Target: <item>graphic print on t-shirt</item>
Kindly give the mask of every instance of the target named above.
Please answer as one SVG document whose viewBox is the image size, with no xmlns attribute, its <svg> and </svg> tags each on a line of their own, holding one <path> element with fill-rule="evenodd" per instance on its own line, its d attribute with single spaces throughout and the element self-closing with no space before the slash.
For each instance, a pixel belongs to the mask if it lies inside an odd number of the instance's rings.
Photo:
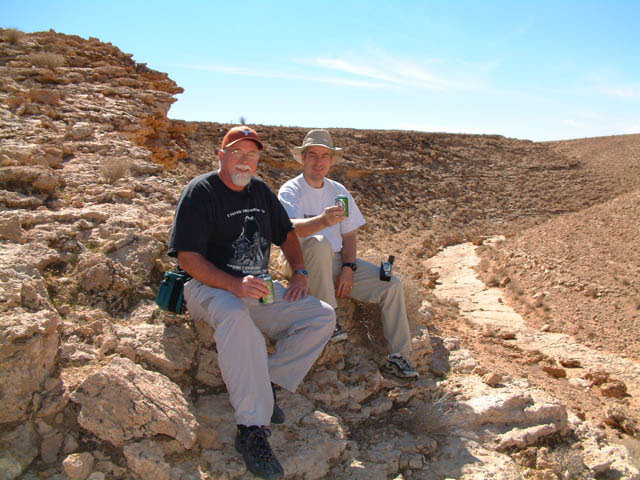
<svg viewBox="0 0 640 480">
<path fill-rule="evenodd" d="M 236 271 L 242 272 L 244 275 L 265 273 L 268 269 L 269 257 L 269 241 L 262 234 L 260 224 L 256 217 L 252 215 L 245 215 L 242 230 L 240 234 L 234 241 L 232 245 L 234 256 L 229 261 L 227 266 Z"/>
</svg>

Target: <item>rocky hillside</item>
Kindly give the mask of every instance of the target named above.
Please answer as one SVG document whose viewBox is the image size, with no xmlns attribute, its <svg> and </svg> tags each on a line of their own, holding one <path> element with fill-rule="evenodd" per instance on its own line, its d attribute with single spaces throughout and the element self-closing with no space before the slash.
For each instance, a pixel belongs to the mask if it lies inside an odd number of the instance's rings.
<svg viewBox="0 0 640 480">
<path fill-rule="evenodd" d="M 173 212 L 182 187 L 195 175 L 212 168 L 219 142 L 229 125 L 168 120 L 167 112 L 182 90 L 163 73 L 152 71 L 109 43 L 51 32 L 29 33 L 0 29 L 0 398 L 0 479 L 177 479 L 246 478 L 246 469 L 233 448 L 233 417 L 220 376 L 212 333 L 206 326 L 158 311 L 153 302 L 162 273 L 173 266 L 166 253 Z M 609 153 L 610 148 L 565 143 L 543 144 L 500 137 L 333 129 L 334 143 L 345 148 L 345 158 L 332 175 L 352 190 L 369 222 L 360 235 L 360 253 L 375 260 L 394 252 L 398 272 L 404 277 L 413 334 L 414 359 L 422 380 L 408 385 L 380 375 L 380 337 L 375 308 L 346 301 L 342 307 L 351 341 L 329 346 L 297 393 L 279 396 L 288 421 L 273 431 L 272 443 L 289 478 L 594 478 L 595 474 L 637 479 L 638 471 L 626 450 L 610 444 L 608 431 L 596 427 L 597 418 L 578 418 L 567 403 L 515 376 L 498 383 L 485 379 L 484 352 L 457 340 L 458 306 L 431 295 L 437 279 L 421 262 L 446 246 L 503 233 L 515 238 L 571 214 L 579 215 L 637 187 L 634 150 L 624 168 L 611 156 L 608 169 L 596 168 L 593 148 Z M 274 189 L 299 171 L 287 150 L 300 143 L 307 129 L 256 126 L 267 146 L 259 172 Z M 638 286 L 631 269 L 627 286 Z M 630 438 L 637 433 L 630 427 L 622 433 Z"/>
</svg>

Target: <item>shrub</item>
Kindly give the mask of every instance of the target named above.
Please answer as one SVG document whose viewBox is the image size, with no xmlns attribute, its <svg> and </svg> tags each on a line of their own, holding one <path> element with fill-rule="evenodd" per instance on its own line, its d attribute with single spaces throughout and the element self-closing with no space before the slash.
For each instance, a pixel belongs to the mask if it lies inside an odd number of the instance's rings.
<svg viewBox="0 0 640 480">
<path fill-rule="evenodd" d="M 65 58 L 61 55 L 48 52 L 41 53 L 33 53 L 29 55 L 29 62 L 34 66 L 41 67 L 45 67 L 54 70 L 59 67 L 63 66 L 65 63 Z"/>
<path fill-rule="evenodd" d="M 127 158 L 121 157 L 118 158 L 106 157 L 102 159 L 100 170 L 106 182 L 112 184 L 127 174 L 131 165 L 131 161 Z"/>
<path fill-rule="evenodd" d="M 4 37 L 7 42 L 11 44 L 16 44 L 20 42 L 21 40 L 25 35 L 25 33 L 21 31 L 14 28 L 8 28 L 10 29 L 6 29 L 4 33 Z"/>
<path fill-rule="evenodd" d="M 447 391 L 434 394 L 432 398 L 418 406 L 415 410 L 403 412 L 399 411 L 395 422 L 399 427 L 404 429 L 415 435 L 447 435 L 449 428 L 446 419 L 453 409 L 452 399 L 451 395 Z M 406 415 L 399 415 L 404 412 Z"/>
<path fill-rule="evenodd" d="M 482 258 L 479 263 L 478 267 L 480 271 L 485 272 L 487 272 L 489 269 L 490 265 L 490 261 L 486 258 Z"/>
<path fill-rule="evenodd" d="M 523 296 L 525 292 L 521 285 L 520 285 L 518 281 L 514 280 L 513 280 L 507 285 L 507 289 L 510 291 L 514 298 L 518 299 Z"/>
</svg>

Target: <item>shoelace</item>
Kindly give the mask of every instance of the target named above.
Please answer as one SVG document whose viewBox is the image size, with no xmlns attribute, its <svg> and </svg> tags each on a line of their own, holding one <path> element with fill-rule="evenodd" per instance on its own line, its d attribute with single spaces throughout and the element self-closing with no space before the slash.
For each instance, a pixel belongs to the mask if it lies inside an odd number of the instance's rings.
<svg viewBox="0 0 640 480">
<path fill-rule="evenodd" d="M 409 362 L 403 357 L 399 356 L 394 356 L 390 358 L 396 363 L 399 364 L 400 368 L 403 370 L 413 370 L 413 368 Z"/>
<path fill-rule="evenodd" d="M 275 457 L 267 440 L 268 437 L 271 436 L 271 431 L 265 427 L 261 427 L 249 431 L 247 438 L 247 443 L 254 449 L 257 456 L 267 462 L 271 462 Z"/>
</svg>

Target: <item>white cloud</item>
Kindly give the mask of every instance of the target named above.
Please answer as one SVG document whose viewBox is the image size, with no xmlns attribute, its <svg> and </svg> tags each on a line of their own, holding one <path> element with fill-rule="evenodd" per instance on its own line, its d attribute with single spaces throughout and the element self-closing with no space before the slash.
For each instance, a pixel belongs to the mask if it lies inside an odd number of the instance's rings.
<svg viewBox="0 0 640 480">
<path fill-rule="evenodd" d="M 462 72 L 437 73 L 432 67 L 427 66 L 428 61 L 421 63 L 417 61 L 398 59 L 379 52 L 365 58 L 360 57 L 356 60 L 351 60 L 344 58 L 326 58 L 320 57 L 310 61 L 299 62 L 305 64 L 375 80 L 384 83 L 390 87 L 415 88 L 436 91 L 473 91 L 484 90 L 484 81 L 483 76 L 490 66 L 481 66 L 463 65 Z M 446 66 L 440 64 L 440 69 L 445 70 Z"/>
<path fill-rule="evenodd" d="M 627 85 L 629 86 L 613 87 L 606 87 L 600 89 L 601 93 L 611 96 L 615 96 L 624 99 L 640 99 L 640 85 Z"/>
<path fill-rule="evenodd" d="M 563 119 L 562 124 L 572 127 L 577 128 L 587 128 L 591 125 L 572 119 Z"/>
<path fill-rule="evenodd" d="M 236 67 L 213 65 L 205 65 L 183 64 L 179 67 L 193 70 L 219 72 L 227 74 L 257 78 L 268 78 L 285 79 L 309 81 L 339 85 L 357 87 L 371 88 L 378 89 L 383 88 L 388 89 L 391 85 L 384 83 L 333 76 L 321 76 L 305 74 L 300 74 L 251 69 Z"/>
<path fill-rule="evenodd" d="M 289 71 L 285 69 L 275 70 L 219 65 L 179 65 L 180 67 L 194 70 L 219 72 L 225 74 L 259 78 L 273 78 L 299 80 L 347 86 L 392 90 L 406 90 L 415 89 L 442 92 L 469 91 L 487 91 L 485 78 L 488 72 L 496 66 L 494 62 L 485 64 L 448 64 L 430 59 L 419 61 L 415 60 L 399 59 L 384 52 L 367 50 L 342 57 L 319 57 L 309 60 L 293 60 L 289 67 L 299 69 Z M 317 74 L 322 70 L 326 74 Z"/>
</svg>

